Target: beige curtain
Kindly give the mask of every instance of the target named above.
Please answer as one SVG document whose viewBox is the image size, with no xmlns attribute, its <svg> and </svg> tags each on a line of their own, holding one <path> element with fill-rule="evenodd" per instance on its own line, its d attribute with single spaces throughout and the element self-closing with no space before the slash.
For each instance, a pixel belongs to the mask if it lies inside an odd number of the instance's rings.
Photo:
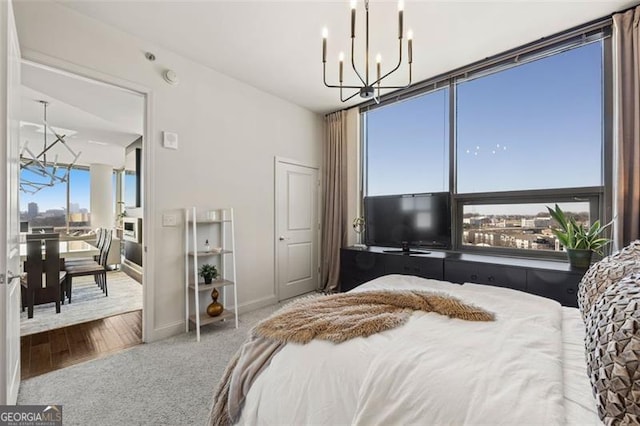
<svg viewBox="0 0 640 426">
<path fill-rule="evenodd" d="M 340 250 L 347 242 L 347 132 L 346 119 L 347 115 L 346 111 L 340 111 L 325 116 L 325 138 L 323 148 L 323 208 L 321 250 L 321 278 L 324 290 L 332 292 L 339 290 Z"/>
<path fill-rule="evenodd" d="M 613 16 L 614 101 L 614 213 L 615 220 L 614 231 L 614 247 L 619 248 L 640 237 L 640 31 L 639 27 L 640 15 L 640 7 Z"/>
</svg>

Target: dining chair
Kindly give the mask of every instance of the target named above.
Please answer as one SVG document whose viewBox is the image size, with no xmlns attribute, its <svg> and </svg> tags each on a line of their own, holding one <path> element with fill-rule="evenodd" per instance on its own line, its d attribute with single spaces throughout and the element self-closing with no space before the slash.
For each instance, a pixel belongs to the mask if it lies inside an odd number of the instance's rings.
<svg viewBox="0 0 640 426">
<path fill-rule="evenodd" d="M 98 256 L 99 257 L 98 261 L 89 262 L 81 264 L 71 265 L 66 265 L 66 279 L 64 285 L 64 292 L 70 304 L 71 303 L 72 285 L 73 277 L 93 275 L 98 286 L 102 289 L 106 296 L 108 296 L 107 279 L 107 260 L 109 251 L 111 244 L 113 232 L 109 229 L 104 229 L 102 234 L 105 234 L 102 248 Z"/>
<path fill-rule="evenodd" d="M 21 281 L 22 308 L 28 310 L 28 318 L 33 318 L 34 310 L 34 305 L 55 302 L 56 313 L 60 313 L 60 308 L 62 296 L 62 285 L 66 277 L 66 272 L 60 270 L 60 259 L 59 234 L 27 234 L 27 256 L 24 269 L 26 273 L 25 279 Z M 44 260 L 42 247 L 44 241 Z"/>
<path fill-rule="evenodd" d="M 87 263 L 91 264 L 94 262 L 99 261 L 99 255 L 97 255 L 92 257 L 71 259 L 65 259 L 65 265 L 74 265 L 87 264 Z M 103 228 L 97 228 L 95 232 L 96 238 L 96 248 L 101 251 L 104 245 L 106 238 L 106 233 L 107 229 Z"/>
</svg>

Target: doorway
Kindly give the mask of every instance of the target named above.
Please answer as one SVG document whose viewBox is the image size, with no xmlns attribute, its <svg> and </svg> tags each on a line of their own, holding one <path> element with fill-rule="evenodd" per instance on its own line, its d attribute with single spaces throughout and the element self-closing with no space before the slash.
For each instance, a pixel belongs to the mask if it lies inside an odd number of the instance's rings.
<svg viewBox="0 0 640 426">
<path fill-rule="evenodd" d="M 275 163 L 275 197 L 276 261 L 276 282 L 278 299 L 283 300 L 316 290 L 319 284 L 319 227 L 318 200 L 319 190 L 318 169 L 292 160 L 276 158 Z"/>
<path fill-rule="evenodd" d="M 27 309 L 20 316 L 23 373 L 47 370 L 34 364 L 31 355 L 41 350 L 34 342 L 46 341 L 61 348 L 61 353 L 73 352 L 72 340 L 76 347 L 97 347 L 91 338 L 102 334 L 87 331 L 118 323 L 123 335 L 127 334 L 128 338 L 125 346 L 142 342 L 142 313 L 144 296 L 142 259 L 136 259 L 135 272 L 126 267 L 133 245 L 138 253 L 142 253 L 143 193 L 143 152 L 145 144 L 146 98 L 144 94 L 30 61 L 21 61 L 20 161 L 20 216 L 22 237 L 44 230 L 59 235 L 60 242 L 61 270 L 73 277 L 59 314 L 52 303 L 36 304 L 31 318 Z M 83 267 L 74 268 L 74 264 L 93 261 L 107 269 L 104 280 L 83 272 Z M 123 231 L 126 218 L 141 223 L 134 243 Z M 89 355 L 99 356 L 120 347 L 115 339 L 112 344 Z M 68 338 L 72 330 L 74 335 L 86 337 L 86 343 Z M 72 364 L 66 360 L 59 365 L 64 366 Z M 84 361 L 87 356 L 74 357 Z M 75 333 L 79 327 L 83 333 Z"/>
</svg>

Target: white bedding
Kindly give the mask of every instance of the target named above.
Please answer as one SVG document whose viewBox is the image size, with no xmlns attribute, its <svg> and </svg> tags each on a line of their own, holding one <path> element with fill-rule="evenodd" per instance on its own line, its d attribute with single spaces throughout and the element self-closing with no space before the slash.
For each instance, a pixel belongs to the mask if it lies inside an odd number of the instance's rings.
<svg viewBox="0 0 640 426">
<path fill-rule="evenodd" d="M 563 308 L 555 301 L 508 289 L 472 284 L 460 285 L 408 276 L 393 275 L 379 278 L 352 291 L 393 288 L 433 290 L 443 292 L 496 313 L 496 322 L 475 322 L 453 319 L 433 313 L 416 312 L 404 326 L 365 338 L 357 338 L 338 345 L 323 341 L 314 341 L 306 345 L 289 344 L 276 355 L 268 368 L 254 382 L 244 404 L 240 424 L 282 425 L 325 424 L 385 425 L 390 424 L 490 424 L 494 425 L 533 424 L 553 425 L 574 422 L 567 414 L 575 417 L 575 423 L 594 423 L 594 417 L 585 397 L 584 381 L 571 381 L 572 404 L 565 409 L 563 352 L 577 353 L 577 349 L 563 345 Z M 574 362 L 573 367 L 578 370 L 580 365 Z M 589 394 L 588 380 L 583 372 Z M 567 328 L 574 324 L 565 321 Z"/>
</svg>

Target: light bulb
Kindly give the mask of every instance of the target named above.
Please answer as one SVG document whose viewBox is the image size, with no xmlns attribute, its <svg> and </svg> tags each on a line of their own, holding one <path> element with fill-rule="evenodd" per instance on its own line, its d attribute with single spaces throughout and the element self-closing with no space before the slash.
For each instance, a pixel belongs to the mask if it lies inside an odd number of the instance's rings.
<svg viewBox="0 0 640 426">
<path fill-rule="evenodd" d="M 408 40 L 412 40 L 413 38 L 413 32 L 410 28 L 407 33 L 407 38 Z"/>
<path fill-rule="evenodd" d="M 322 37 L 326 39 L 327 37 L 328 39 L 328 30 L 325 26 L 322 30 Z"/>
<path fill-rule="evenodd" d="M 381 55 L 379 52 L 376 56 L 376 63 L 379 63 L 377 64 L 381 63 Z"/>
<path fill-rule="evenodd" d="M 344 61 L 344 56 L 345 58 L 344 52 L 340 52 L 339 55 L 339 61 L 342 62 Z"/>
<path fill-rule="evenodd" d="M 356 9 L 357 4 L 357 0 L 351 0 L 350 5 L 351 9 Z"/>
<path fill-rule="evenodd" d="M 399 11 L 403 11 L 404 9 L 404 0 L 399 0 L 398 3 L 398 9 Z"/>
</svg>

